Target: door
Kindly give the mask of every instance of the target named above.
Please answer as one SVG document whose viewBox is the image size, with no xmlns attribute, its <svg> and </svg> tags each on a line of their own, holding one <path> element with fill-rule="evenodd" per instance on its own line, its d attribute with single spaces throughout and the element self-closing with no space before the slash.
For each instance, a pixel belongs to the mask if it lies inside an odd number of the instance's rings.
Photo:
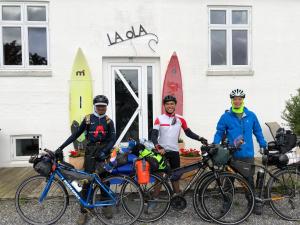
<svg viewBox="0 0 300 225">
<path fill-rule="evenodd" d="M 153 77 L 154 65 L 145 63 L 131 64 L 120 64 L 122 65 L 111 66 L 111 92 L 112 110 L 113 118 L 115 123 L 117 139 L 116 145 L 122 142 L 127 142 L 130 137 L 136 140 L 143 138 L 148 139 L 152 130 L 153 120 Z"/>
</svg>

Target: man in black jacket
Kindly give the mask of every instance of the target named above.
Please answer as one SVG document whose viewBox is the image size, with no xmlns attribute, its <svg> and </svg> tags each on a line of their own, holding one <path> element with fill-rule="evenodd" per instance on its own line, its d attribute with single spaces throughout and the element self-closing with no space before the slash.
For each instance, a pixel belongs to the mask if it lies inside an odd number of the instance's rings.
<svg viewBox="0 0 300 225">
<path fill-rule="evenodd" d="M 107 107 L 109 102 L 106 96 L 102 95 L 97 95 L 93 100 L 94 109 L 94 113 L 86 116 L 83 120 L 78 129 L 77 132 L 73 133 L 56 151 L 56 155 L 60 158 L 62 158 L 62 152 L 64 148 L 73 142 L 84 132 L 87 140 L 87 146 L 85 151 L 84 166 L 84 170 L 89 173 L 95 172 L 95 168 L 96 162 L 100 162 L 104 160 L 110 153 L 115 143 L 116 139 L 114 124 L 112 120 L 106 115 Z M 81 225 L 85 224 L 87 220 L 87 210 L 81 206 L 81 215 L 78 221 L 78 224 Z M 112 216 L 111 207 L 107 207 L 103 209 L 106 217 L 111 218 Z M 89 184 L 84 185 L 81 193 L 83 197 L 87 197 L 87 191 Z"/>
</svg>

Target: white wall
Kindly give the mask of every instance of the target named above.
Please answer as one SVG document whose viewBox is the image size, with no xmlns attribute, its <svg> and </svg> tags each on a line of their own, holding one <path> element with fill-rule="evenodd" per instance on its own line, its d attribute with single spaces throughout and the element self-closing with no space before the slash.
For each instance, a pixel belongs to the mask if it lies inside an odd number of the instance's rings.
<svg viewBox="0 0 300 225">
<path fill-rule="evenodd" d="M 43 146 L 52 149 L 57 148 L 70 135 L 69 126 L 68 101 L 69 82 L 72 65 L 77 49 L 81 47 L 88 61 L 94 81 L 94 94 L 102 94 L 102 57 L 123 56 L 150 57 L 160 57 L 161 73 L 157 80 L 162 83 L 168 62 L 173 52 L 176 51 L 179 58 L 183 76 L 184 94 L 184 115 L 192 130 L 212 140 L 218 118 L 230 104 L 228 96 L 231 89 L 238 87 L 244 89 L 247 94 L 246 105 L 257 114 L 267 138 L 271 138 L 264 123 L 270 121 L 283 122 L 280 116 L 283 109 L 285 100 L 300 87 L 300 62 L 300 32 L 297 28 L 300 20 L 300 2 L 296 0 L 256 0 L 240 1 L 228 0 L 208 1 L 188 0 L 146 0 L 142 1 L 132 0 L 125 1 L 121 0 L 108 1 L 100 0 L 50 0 L 49 18 L 50 26 L 50 46 L 52 77 L 0 77 L 0 150 L 0 166 L 17 166 L 10 162 L 10 135 L 17 134 L 42 134 Z M 225 5 L 241 5 L 252 6 L 252 12 L 253 76 L 207 76 L 206 72 L 208 68 L 208 14 L 207 5 Z M 123 35 L 131 26 L 137 28 L 141 23 L 147 31 L 155 33 L 160 39 L 154 54 L 147 46 L 149 38 L 144 37 L 109 47 L 106 33 L 112 34 L 116 31 Z M 185 139 L 187 146 L 199 147 L 197 142 Z"/>
</svg>

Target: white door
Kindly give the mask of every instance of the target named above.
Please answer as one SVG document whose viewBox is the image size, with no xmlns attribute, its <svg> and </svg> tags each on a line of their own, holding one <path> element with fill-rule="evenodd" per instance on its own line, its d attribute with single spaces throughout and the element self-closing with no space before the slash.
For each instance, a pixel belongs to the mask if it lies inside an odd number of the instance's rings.
<svg viewBox="0 0 300 225">
<path fill-rule="evenodd" d="M 125 64 L 111 65 L 110 76 L 111 90 L 110 92 L 112 116 L 115 123 L 117 139 L 116 145 L 122 142 L 127 142 L 130 137 L 136 140 L 143 138 L 148 139 L 152 129 L 153 123 L 153 85 L 154 65 L 139 63 L 129 63 Z"/>
</svg>

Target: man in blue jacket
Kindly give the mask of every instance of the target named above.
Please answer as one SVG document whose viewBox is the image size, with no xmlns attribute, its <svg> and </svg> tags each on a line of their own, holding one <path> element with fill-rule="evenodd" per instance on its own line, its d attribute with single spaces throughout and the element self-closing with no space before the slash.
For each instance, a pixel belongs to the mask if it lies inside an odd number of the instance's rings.
<svg viewBox="0 0 300 225">
<path fill-rule="evenodd" d="M 233 154 L 233 158 L 239 161 L 244 161 L 250 164 L 246 164 L 242 163 L 240 169 L 244 172 L 243 174 L 248 181 L 250 185 L 254 191 L 254 181 L 253 177 L 255 172 L 254 166 L 249 165 L 254 163 L 254 149 L 252 135 L 254 134 L 259 144 L 260 148 L 264 149 L 267 147 L 267 143 L 264 138 L 261 127 L 257 118 L 255 114 L 244 106 L 245 93 L 240 89 L 234 89 L 230 94 L 230 96 L 232 107 L 222 115 L 217 125 L 217 130 L 215 134 L 213 144 L 219 144 L 225 136 L 230 144 L 228 145 L 233 145 L 235 139 L 243 137 L 244 143 L 239 151 L 237 151 Z M 257 214 L 261 214 L 259 209 L 255 210 Z"/>
</svg>

